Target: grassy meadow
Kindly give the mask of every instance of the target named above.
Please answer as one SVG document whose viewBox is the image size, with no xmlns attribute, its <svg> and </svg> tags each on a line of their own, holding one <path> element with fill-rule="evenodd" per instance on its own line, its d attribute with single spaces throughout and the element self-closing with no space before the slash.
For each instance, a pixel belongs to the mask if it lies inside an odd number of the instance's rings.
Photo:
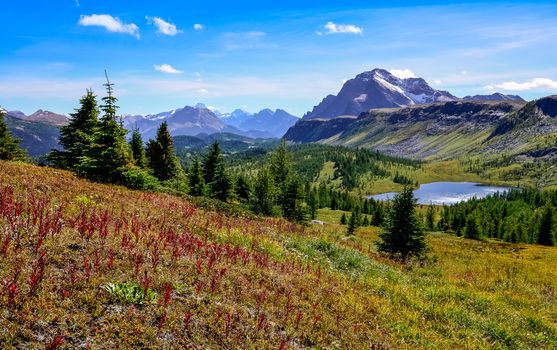
<svg viewBox="0 0 557 350">
<path fill-rule="evenodd" d="M 320 209 L 318 218 L 331 224 L 303 227 L 278 219 L 237 215 L 229 216 L 202 209 L 182 198 L 166 194 L 132 191 L 119 187 L 90 183 L 64 171 L 15 162 L 0 162 L 0 348 L 93 349 L 169 349 L 180 348 L 203 349 L 225 348 L 242 349 L 557 349 L 557 248 L 466 239 L 433 232 L 426 237 L 431 249 L 425 259 L 406 263 L 389 260 L 374 249 L 379 229 L 374 227 L 359 228 L 354 236 L 345 236 L 346 228 L 338 224 L 341 213 Z"/>
</svg>

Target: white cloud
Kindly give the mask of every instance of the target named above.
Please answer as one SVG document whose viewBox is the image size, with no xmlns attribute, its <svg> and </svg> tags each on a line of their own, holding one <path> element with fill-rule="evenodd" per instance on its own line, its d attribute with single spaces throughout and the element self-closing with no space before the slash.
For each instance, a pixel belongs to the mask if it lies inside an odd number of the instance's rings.
<svg viewBox="0 0 557 350">
<path fill-rule="evenodd" d="M 177 29 L 176 25 L 166 21 L 159 17 L 152 17 L 146 16 L 146 18 L 149 24 L 154 24 L 157 28 L 159 33 L 170 36 L 174 36 L 178 34 L 178 33 L 182 33 L 182 31 Z"/>
<path fill-rule="evenodd" d="M 204 88 L 200 88 L 202 89 L 198 89 L 197 92 L 206 94 L 210 92 L 206 89 Z"/>
<path fill-rule="evenodd" d="M 184 72 L 175 68 L 168 64 L 162 64 L 160 65 L 155 65 L 154 68 L 157 71 L 167 74 L 181 74 Z"/>
<path fill-rule="evenodd" d="M 485 86 L 484 89 L 492 91 L 498 89 L 513 91 L 543 90 L 544 91 L 557 89 L 557 81 L 547 78 L 535 78 L 521 83 L 513 81 L 504 82 L 499 84 L 494 84 Z"/>
<path fill-rule="evenodd" d="M 466 70 L 462 70 L 461 73 L 462 75 L 466 75 L 467 73 L 467 71 Z"/>
<path fill-rule="evenodd" d="M 332 22 L 328 22 L 324 27 L 327 31 L 326 30 L 326 34 L 352 34 L 361 35 L 363 34 L 363 30 L 362 28 L 352 24 L 336 24 Z M 321 32 L 317 32 L 318 35 L 321 35 Z"/>
<path fill-rule="evenodd" d="M 417 76 L 409 69 L 391 69 L 389 72 L 395 76 L 401 79 L 411 78 L 415 78 Z"/>
<path fill-rule="evenodd" d="M 127 24 L 122 22 L 119 18 L 106 14 L 97 15 L 96 13 L 91 15 L 81 15 L 78 24 L 84 26 L 99 26 L 103 27 L 110 32 L 124 33 L 136 36 L 139 40 L 140 37 L 139 32 L 139 28 L 136 24 L 132 23 Z"/>
<path fill-rule="evenodd" d="M 203 30 L 205 26 L 202 24 L 197 23 L 193 25 L 194 30 L 198 31 Z"/>
</svg>

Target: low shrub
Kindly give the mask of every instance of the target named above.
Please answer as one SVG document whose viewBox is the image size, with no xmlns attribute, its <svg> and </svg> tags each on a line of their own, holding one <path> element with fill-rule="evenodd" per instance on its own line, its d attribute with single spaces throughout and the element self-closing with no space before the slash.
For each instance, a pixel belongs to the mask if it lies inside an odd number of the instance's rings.
<svg viewBox="0 0 557 350">
<path fill-rule="evenodd" d="M 146 170 L 140 169 L 133 169 L 122 172 L 122 184 L 126 187 L 131 189 L 142 190 L 147 190 L 154 191 L 160 189 L 160 184 L 157 178 L 149 174 Z"/>
</svg>

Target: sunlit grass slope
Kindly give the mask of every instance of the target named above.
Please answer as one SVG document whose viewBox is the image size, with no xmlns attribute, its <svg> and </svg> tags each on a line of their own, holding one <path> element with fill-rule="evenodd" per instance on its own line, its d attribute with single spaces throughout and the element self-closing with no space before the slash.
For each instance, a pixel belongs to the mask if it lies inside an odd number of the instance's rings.
<svg viewBox="0 0 557 350">
<path fill-rule="evenodd" d="M 183 199 L 169 195 L 139 192 L 84 181 L 67 172 L 18 163 L 0 162 L 0 348 L 122 349 L 131 348 L 154 349 L 166 348 L 309 349 L 370 349 L 374 348 L 411 349 L 492 349 L 557 348 L 557 248 L 472 241 L 435 233 L 427 237 L 432 249 L 426 261 L 409 264 L 394 263 L 375 252 L 378 228 L 360 229 L 354 237 L 345 237 L 343 226 L 335 224 L 306 228 L 275 219 L 253 219 L 226 216 L 202 210 Z"/>
</svg>

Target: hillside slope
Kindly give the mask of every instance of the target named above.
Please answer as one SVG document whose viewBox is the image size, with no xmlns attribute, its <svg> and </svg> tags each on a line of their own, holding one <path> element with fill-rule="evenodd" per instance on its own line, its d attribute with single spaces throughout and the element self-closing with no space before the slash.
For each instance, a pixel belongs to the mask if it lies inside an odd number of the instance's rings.
<svg viewBox="0 0 557 350">
<path fill-rule="evenodd" d="M 8 114 L 5 118 L 6 123 L 9 130 L 12 134 L 21 141 L 20 146 L 32 157 L 39 157 L 44 155 L 54 149 L 59 149 L 60 145 L 58 140 L 60 132 L 59 126 L 53 125 L 49 123 L 20 119 Z"/>
<path fill-rule="evenodd" d="M 0 162 L 0 274 L 1 284 L 0 348 L 55 348 L 53 344 L 61 344 L 63 348 L 137 348 L 150 349 L 169 348 L 300 349 L 336 347 L 341 348 L 405 348 L 536 349 L 557 347 L 557 296 L 556 249 L 475 241 L 442 235 L 428 237 L 435 258 L 416 265 L 406 265 L 388 261 L 375 252 L 376 228 L 361 230 L 350 240 L 338 235 L 339 227 L 333 224 L 311 229 L 293 225 L 281 220 L 230 217 L 200 209 L 184 199 L 168 195 L 140 192 L 86 182 L 67 172 L 18 163 Z M 127 296 L 109 292 L 110 283 L 137 283 L 136 294 Z"/>
<path fill-rule="evenodd" d="M 455 101 L 394 109 L 374 109 L 363 113 L 357 118 L 341 117 L 330 119 L 301 120 L 285 134 L 285 139 L 295 142 L 321 142 L 336 145 L 371 148 L 392 155 L 422 159 L 447 159 L 465 155 L 476 155 L 480 154 L 495 155 L 502 154 L 513 155 L 554 146 L 553 140 L 557 131 L 557 119 L 554 114 L 557 109 L 557 97 L 548 97 L 527 103 L 518 101 Z M 539 142 L 541 138 L 550 138 L 543 144 Z"/>
</svg>

